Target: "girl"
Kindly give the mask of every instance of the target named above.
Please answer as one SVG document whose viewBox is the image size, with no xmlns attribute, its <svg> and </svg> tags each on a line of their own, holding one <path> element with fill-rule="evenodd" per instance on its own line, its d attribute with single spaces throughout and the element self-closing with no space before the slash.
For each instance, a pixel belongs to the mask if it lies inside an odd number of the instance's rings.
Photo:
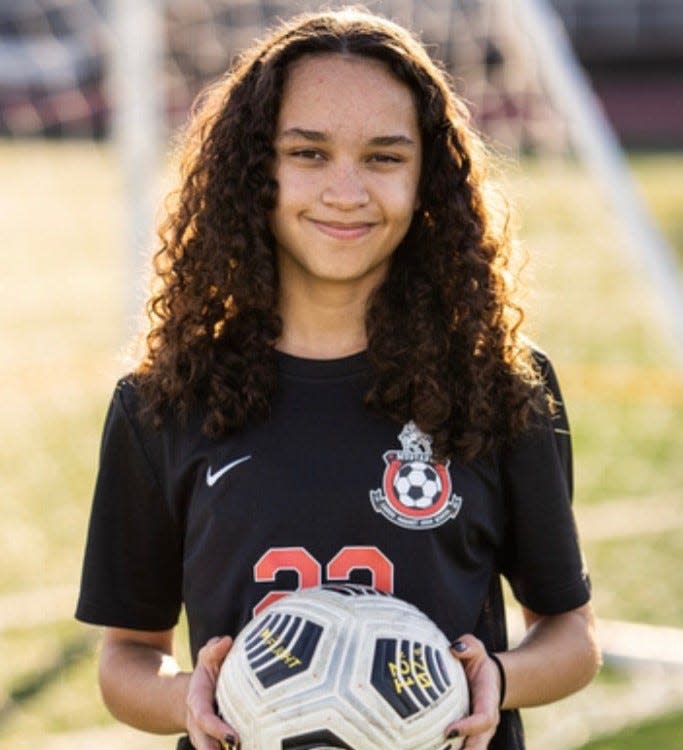
<svg viewBox="0 0 683 750">
<path fill-rule="evenodd" d="M 99 673 L 103 697 L 115 717 L 153 733 L 188 733 L 179 746 L 206 750 L 240 742 L 234 730 L 213 712 L 216 675 L 238 629 L 285 591 L 333 580 L 358 580 L 395 593 L 424 610 L 454 640 L 452 653 L 465 667 L 472 693 L 472 715 L 443 728 L 444 738 L 465 737 L 465 750 L 518 750 L 524 746 L 518 708 L 556 700 L 589 682 L 598 665 L 588 587 L 570 508 L 571 458 L 567 423 L 552 366 L 520 336 L 521 311 L 511 300 L 507 277 L 511 241 L 484 185 L 485 153 L 445 76 L 408 31 L 376 16 L 349 9 L 297 17 L 245 53 L 231 71 L 202 95 L 185 137 L 180 188 L 161 231 L 146 350 L 135 372 L 119 383 L 107 416 L 77 617 L 105 626 Z M 508 651 L 500 578 L 506 576 L 523 610 L 528 632 L 519 647 Z M 181 604 L 187 612 L 194 671 L 182 673 L 173 659 L 173 638 Z M 402 468 L 418 462 L 439 477 L 430 493 L 408 492 L 397 480 Z"/>
</svg>

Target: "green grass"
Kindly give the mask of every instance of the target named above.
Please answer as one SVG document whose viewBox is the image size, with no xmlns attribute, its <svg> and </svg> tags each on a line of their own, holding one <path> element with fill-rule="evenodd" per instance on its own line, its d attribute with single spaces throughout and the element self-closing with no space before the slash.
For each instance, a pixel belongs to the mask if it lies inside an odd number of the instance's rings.
<svg viewBox="0 0 683 750">
<path fill-rule="evenodd" d="M 576 750 L 651 750 L 673 750 L 680 747 L 683 739 L 683 712 L 677 712 L 641 724 L 635 727 L 628 727 L 608 737 L 599 738 L 584 745 Z"/>
<path fill-rule="evenodd" d="M 77 583 L 102 421 L 114 381 L 126 369 L 120 354 L 127 340 L 123 301 L 128 298 L 121 223 L 122 184 L 110 148 L 104 145 L 0 142 L 0 160 L 11 179 L 0 184 L 0 212 L 4 244 L 0 322 L 3 333 L 0 367 L 5 396 L 0 414 L 0 470 L 3 488 L 1 595 Z M 523 241 L 530 257 L 528 332 L 551 354 L 559 373 L 574 430 L 577 506 L 582 507 L 622 498 L 642 498 L 656 511 L 658 498 L 680 496 L 683 477 L 683 383 L 646 279 L 636 270 L 600 193 L 575 165 L 560 161 L 552 163 L 528 162 L 511 171 L 507 181 L 519 214 Z M 95 690 L 94 655 L 66 664 L 36 692 L 25 691 L 35 677 L 50 670 L 87 629 L 71 621 L 0 632 L 0 706 L 16 695 L 23 696 L 0 721 L 0 746 L 29 748 L 51 733 L 111 723 Z M 683 591 L 677 566 L 682 554 L 680 529 L 614 540 L 589 542 L 586 546 L 600 616 L 670 624 L 683 623 Z M 646 200 L 683 256 L 683 154 L 634 158 L 636 174 Z M 594 748 L 675 747 L 659 739 L 632 745 L 598 745 Z M 681 725 L 663 723 L 663 735 Z"/>
<path fill-rule="evenodd" d="M 584 545 L 586 556 L 590 562 L 595 585 L 595 606 L 599 613 L 608 612 L 611 618 L 643 622 L 654 621 L 658 624 L 680 627 L 682 622 L 683 578 L 680 574 L 681 561 L 683 557 L 683 534 L 677 529 L 655 535 L 599 542 L 589 542 Z"/>
<path fill-rule="evenodd" d="M 574 446 L 577 457 L 575 472 L 577 503 L 596 503 L 609 498 L 632 497 L 654 497 L 674 492 L 683 486 L 683 436 L 683 404 L 638 402 L 633 399 L 613 402 L 608 398 L 574 393 L 572 387 L 565 388 L 574 435 Z M 648 377 L 645 371 L 641 377 Z"/>
<path fill-rule="evenodd" d="M 99 698 L 96 686 L 95 664 L 92 657 L 95 641 L 95 632 L 84 629 L 73 621 L 5 632 L 0 643 L 0 654 L 9 679 L 4 687 L 4 722 L 11 730 L 10 736 L 30 736 L 34 734 L 50 734 L 109 723 L 110 719 Z"/>
</svg>

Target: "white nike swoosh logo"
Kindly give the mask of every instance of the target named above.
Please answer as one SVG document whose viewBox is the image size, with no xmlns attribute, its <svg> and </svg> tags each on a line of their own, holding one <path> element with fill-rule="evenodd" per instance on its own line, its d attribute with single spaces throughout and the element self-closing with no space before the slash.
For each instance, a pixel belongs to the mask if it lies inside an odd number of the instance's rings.
<svg viewBox="0 0 683 750">
<path fill-rule="evenodd" d="M 209 487 L 211 487 L 224 475 L 239 464 L 251 459 L 251 455 L 246 455 L 227 464 L 213 474 L 210 466 L 207 467 L 206 478 L 206 482 Z"/>
</svg>

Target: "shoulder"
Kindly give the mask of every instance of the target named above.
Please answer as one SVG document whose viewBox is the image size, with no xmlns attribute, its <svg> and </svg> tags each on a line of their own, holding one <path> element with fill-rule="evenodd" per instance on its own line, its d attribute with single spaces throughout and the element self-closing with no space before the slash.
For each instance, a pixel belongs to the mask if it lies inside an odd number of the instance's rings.
<svg viewBox="0 0 683 750">
<path fill-rule="evenodd" d="M 556 405 L 562 403 L 562 399 L 559 382 L 555 368 L 548 354 L 534 342 L 530 340 L 526 340 L 525 342 L 529 350 L 532 362 L 540 380 L 540 382 L 551 402 Z"/>
<path fill-rule="evenodd" d="M 133 372 L 120 378 L 114 387 L 106 422 L 106 429 L 128 435 L 129 440 L 144 445 L 156 442 L 158 435 L 164 428 L 160 425 L 155 425 L 153 416 L 150 411 L 144 408 L 144 401 L 140 392 L 139 379 Z"/>
<path fill-rule="evenodd" d="M 118 380 L 115 386 L 112 398 L 112 407 L 122 414 L 141 431 L 146 432 L 153 428 L 161 428 L 174 423 L 170 413 L 165 414 L 163 418 L 157 418 L 149 403 L 149 384 L 143 381 L 143 376 L 133 372 L 125 375 Z"/>
<path fill-rule="evenodd" d="M 546 351 L 540 347 L 537 343 L 530 339 L 526 338 L 522 341 L 529 351 L 532 360 L 538 372 L 542 375 L 546 375 L 548 371 L 553 369 L 550 358 Z"/>
<path fill-rule="evenodd" d="M 137 433 L 141 434 L 147 431 L 146 427 L 151 426 L 151 417 L 146 416 L 141 397 L 137 375 L 130 373 L 118 379 L 114 388 L 109 408 L 108 422 L 124 422 Z"/>
<path fill-rule="evenodd" d="M 156 486 L 161 485 L 165 469 L 165 456 L 169 443 L 173 438 L 173 434 L 168 425 L 155 425 L 151 414 L 145 411 L 137 377 L 132 373 L 121 378 L 115 385 L 103 431 L 100 459 L 101 467 L 113 467 L 120 472 L 124 466 L 126 472 L 136 476 L 142 481 L 148 481 Z"/>
<path fill-rule="evenodd" d="M 140 401 L 138 384 L 136 375 L 133 373 L 129 373 L 118 380 L 115 386 L 112 400 L 128 413 L 132 414 L 136 413 L 139 408 Z"/>
</svg>

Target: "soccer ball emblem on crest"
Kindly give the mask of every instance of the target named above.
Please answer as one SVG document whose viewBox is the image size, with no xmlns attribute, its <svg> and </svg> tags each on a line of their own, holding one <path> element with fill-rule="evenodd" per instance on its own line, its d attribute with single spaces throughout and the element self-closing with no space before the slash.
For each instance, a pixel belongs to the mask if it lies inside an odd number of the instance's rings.
<svg viewBox="0 0 683 750">
<path fill-rule="evenodd" d="M 401 466 L 393 481 L 393 485 L 399 502 L 409 508 L 430 508 L 438 499 L 442 490 L 441 480 L 438 473 L 434 467 L 421 461 L 415 461 Z"/>
<path fill-rule="evenodd" d="M 448 470 L 449 462 L 436 463 L 432 460 L 431 437 L 422 432 L 411 420 L 403 428 L 399 436 L 402 447 L 400 451 L 388 451 L 383 456 L 386 466 L 383 478 L 383 488 L 370 492 L 370 500 L 375 511 L 383 515 L 392 522 L 405 528 L 424 529 L 441 525 L 458 514 L 463 499 L 452 493 L 450 474 Z"/>
</svg>

